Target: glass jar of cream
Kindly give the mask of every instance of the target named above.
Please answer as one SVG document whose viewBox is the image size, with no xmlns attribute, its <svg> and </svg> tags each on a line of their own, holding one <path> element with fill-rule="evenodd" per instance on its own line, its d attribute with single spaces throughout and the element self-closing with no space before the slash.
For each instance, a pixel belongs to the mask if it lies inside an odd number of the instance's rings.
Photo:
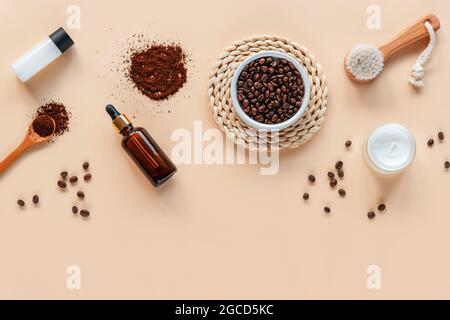
<svg viewBox="0 0 450 320">
<path fill-rule="evenodd" d="M 415 157 L 416 145 L 415 139 L 411 132 L 405 127 L 399 124 L 393 123 L 380 126 L 373 131 L 367 139 L 365 148 L 366 158 L 372 168 L 381 173 L 386 174 L 391 174 L 400 172 L 410 165 Z"/>
</svg>

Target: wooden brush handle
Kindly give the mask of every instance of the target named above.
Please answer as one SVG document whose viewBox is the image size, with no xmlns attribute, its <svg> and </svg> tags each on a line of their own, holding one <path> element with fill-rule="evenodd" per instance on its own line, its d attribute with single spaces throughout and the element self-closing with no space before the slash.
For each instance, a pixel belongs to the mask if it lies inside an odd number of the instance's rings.
<svg viewBox="0 0 450 320">
<path fill-rule="evenodd" d="M 429 21 L 435 31 L 440 30 L 440 22 L 437 16 L 433 14 L 427 14 L 412 25 L 408 27 L 403 31 L 394 39 L 386 44 L 380 47 L 380 49 L 384 56 L 384 60 L 386 61 L 394 54 L 398 51 L 412 44 L 429 36 L 428 32 L 424 25 L 425 21 Z"/>
<path fill-rule="evenodd" d="M 0 174 L 2 174 L 17 158 L 33 144 L 31 140 L 26 137 L 18 147 L 14 150 L 1 162 L 0 163 Z"/>
</svg>

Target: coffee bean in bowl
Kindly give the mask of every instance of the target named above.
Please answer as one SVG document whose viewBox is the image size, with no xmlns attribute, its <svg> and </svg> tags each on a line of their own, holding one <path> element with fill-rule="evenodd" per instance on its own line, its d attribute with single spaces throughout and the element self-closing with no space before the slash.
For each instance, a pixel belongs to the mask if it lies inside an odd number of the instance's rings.
<svg viewBox="0 0 450 320">
<path fill-rule="evenodd" d="M 231 86 L 231 96 L 234 108 L 239 118 L 252 128 L 258 130 L 281 130 L 290 126 L 299 120 L 306 110 L 309 102 L 310 94 L 310 82 L 308 74 L 300 62 L 288 54 L 276 51 L 262 51 L 247 58 L 239 65 L 233 76 Z"/>
</svg>

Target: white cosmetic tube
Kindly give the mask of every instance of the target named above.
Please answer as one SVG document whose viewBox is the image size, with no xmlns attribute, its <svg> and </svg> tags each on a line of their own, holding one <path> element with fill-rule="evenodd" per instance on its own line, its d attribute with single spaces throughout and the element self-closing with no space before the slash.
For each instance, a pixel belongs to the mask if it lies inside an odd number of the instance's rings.
<svg viewBox="0 0 450 320">
<path fill-rule="evenodd" d="M 60 28 L 53 33 L 25 54 L 11 65 L 13 70 L 21 81 L 25 82 L 55 60 L 74 44 L 73 40 L 70 37 L 64 30 L 63 28 Z"/>
</svg>

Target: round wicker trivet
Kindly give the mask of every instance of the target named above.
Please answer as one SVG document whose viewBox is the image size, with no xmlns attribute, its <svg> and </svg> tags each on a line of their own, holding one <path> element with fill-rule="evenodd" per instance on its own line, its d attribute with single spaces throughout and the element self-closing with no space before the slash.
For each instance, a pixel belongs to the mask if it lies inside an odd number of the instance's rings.
<svg viewBox="0 0 450 320">
<path fill-rule="evenodd" d="M 322 71 L 322 67 L 317 63 L 313 55 L 305 48 L 283 37 L 266 35 L 259 35 L 238 41 L 226 49 L 218 58 L 209 79 L 208 90 L 209 103 L 215 120 L 228 137 L 236 143 L 243 143 L 247 148 L 262 147 L 267 147 L 268 143 L 272 147 L 277 147 L 281 149 L 298 147 L 310 139 L 322 127 L 327 109 L 327 101 L 328 89 L 325 76 Z M 279 132 L 278 137 L 274 138 L 270 134 L 266 137 L 255 138 L 255 132 L 236 116 L 230 94 L 231 80 L 236 69 L 241 62 L 249 56 L 261 51 L 279 51 L 288 53 L 298 60 L 305 68 L 309 75 L 311 84 L 311 96 L 308 108 L 303 117 L 293 125 Z"/>
</svg>

